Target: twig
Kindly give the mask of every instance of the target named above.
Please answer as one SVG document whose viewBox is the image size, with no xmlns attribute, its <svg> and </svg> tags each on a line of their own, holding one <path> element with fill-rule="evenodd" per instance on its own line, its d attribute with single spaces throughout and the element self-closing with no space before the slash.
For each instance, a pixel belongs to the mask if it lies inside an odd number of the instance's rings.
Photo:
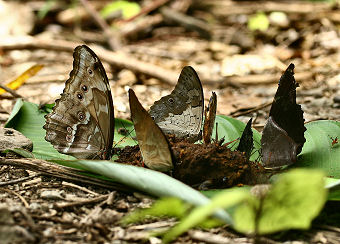
<svg viewBox="0 0 340 244">
<path fill-rule="evenodd" d="M 118 34 L 116 31 L 114 34 L 110 27 L 105 21 L 89 3 L 87 0 L 80 0 L 80 1 L 86 10 L 93 18 L 100 28 L 102 29 L 112 50 L 116 50 L 120 48 L 122 46 L 118 36 Z"/>
<path fill-rule="evenodd" d="M 211 27 L 206 23 L 198 19 L 191 16 L 186 15 L 180 12 L 170 8 L 166 7 L 161 7 L 161 12 L 164 17 L 165 18 L 175 22 L 181 25 L 185 28 L 187 29 L 196 31 L 204 38 L 210 39 L 211 37 L 211 32 L 210 34 Z"/>
<path fill-rule="evenodd" d="M 204 243 L 224 244 L 233 243 L 244 243 L 244 238 L 240 238 L 239 237 L 240 241 L 234 238 L 230 238 L 215 234 L 207 232 L 195 230 L 190 230 L 188 233 L 191 238 L 195 240 L 197 240 Z"/>
<path fill-rule="evenodd" d="M 223 84 L 229 85 L 230 83 L 249 84 L 254 85 L 263 84 L 274 83 L 278 83 L 280 75 L 278 74 L 255 74 L 255 75 L 235 76 L 231 76 L 225 77 L 225 80 L 221 82 L 220 87 L 224 87 L 225 85 Z M 297 81 L 301 81 L 310 79 L 314 76 L 312 72 L 302 72 L 300 73 L 295 73 L 294 77 Z"/>
<path fill-rule="evenodd" d="M 61 183 L 63 184 L 61 185 L 66 186 L 78 189 L 84 192 L 86 192 L 95 196 L 98 196 L 99 194 L 95 192 L 91 191 L 88 189 L 84 187 L 82 187 L 78 185 L 72 183 L 66 182 L 65 181 Z"/>
<path fill-rule="evenodd" d="M 57 203 L 56 206 L 58 208 L 62 208 L 73 207 L 81 205 L 82 206 L 88 204 L 97 203 L 95 202 L 100 202 L 107 199 L 109 195 L 110 194 L 105 194 L 107 195 L 104 195 L 94 198 L 82 201 L 77 201 L 68 203 Z"/>
<path fill-rule="evenodd" d="M 140 32 L 143 30 L 147 30 L 151 28 L 151 27 L 160 23 L 163 21 L 163 16 L 160 14 L 156 14 L 154 15 L 149 15 L 140 20 L 127 23 L 121 27 L 121 34 L 123 37 L 127 37 L 135 35 L 135 34 Z"/>
<path fill-rule="evenodd" d="M 171 0 L 155 0 L 157 1 L 152 1 L 151 4 L 143 8 L 140 12 L 133 16 L 128 19 L 124 20 L 124 22 L 129 22 L 133 20 L 142 15 L 148 14 L 150 12 L 160 7 L 161 6 L 165 5 L 166 3 L 170 1 Z"/>
<path fill-rule="evenodd" d="M 14 191 L 13 191 L 9 189 L 4 188 L 0 188 L 0 190 L 2 190 L 8 192 L 8 193 L 16 195 L 23 203 L 26 208 L 30 207 L 29 206 L 29 205 L 25 199 L 19 194 Z"/>
<path fill-rule="evenodd" d="M 0 84 L 0 88 L 4 89 L 5 90 L 10 93 L 13 97 L 18 98 L 22 98 L 22 96 L 16 92 L 12 89 L 11 89 L 4 85 Z"/>
<path fill-rule="evenodd" d="M 127 186 L 124 186 L 121 184 L 109 181 L 106 181 L 101 179 L 83 175 L 84 171 L 55 164 L 44 160 L 24 158 L 20 159 L 9 159 L 0 157 L 0 165 L 8 165 L 26 169 L 40 173 L 40 174 L 65 180 L 73 182 L 78 182 L 86 184 L 93 185 L 105 188 L 110 189 L 118 190 L 126 192 L 130 192 L 133 190 Z"/>
<path fill-rule="evenodd" d="M 25 181 L 30 180 L 32 179 L 40 176 L 39 172 L 38 174 L 37 174 L 30 176 L 22 178 L 9 181 L 5 182 L 0 182 L 0 187 L 10 185 L 19 183 Z"/>
<path fill-rule="evenodd" d="M 152 2 L 149 6 L 147 6 L 141 10 L 138 14 L 122 22 L 126 22 L 123 26 L 122 24 L 120 31 L 122 36 L 126 37 L 135 35 L 136 33 L 151 29 L 151 27 L 156 25 L 160 23 L 164 20 L 163 15 L 159 13 L 152 15 L 146 15 L 148 13 L 166 4 L 169 0 L 157 0 Z M 178 0 L 173 2 L 171 7 L 177 11 L 181 12 L 185 12 L 191 3 L 191 0 L 183 1 L 185 0 Z M 133 21 L 139 16 L 144 14 L 145 15 L 143 18 L 139 18 L 138 21 Z"/>
<path fill-rule="evenodd" d="M 235 111 L 230 113 L 229 115 L 235 117 L 242 116 L 259 110 L 269 106 L 272 104 L 272 100 L 271 102 L 267 102 L 259 105 L 250 109 L 248 109 L 245 111 L 239 111 L 242 109 L 239 109 Z"/>
<path fill-rule="evenodd" d="M 52 222 L 61 223 L 61 224 L 74 226 L 76 228 L 80 228 L 80 226 L 79 224 L 74 222 L 71 220 L 66 220 L 61 217 L 54 216 L 50 216 L 34 214 L 32 212 L 31 216 L 33 219 L 42 220 L 46 220 Z"/>
<path fill-rule="evenodd" d="M 273 12 L 277 11 L 281 12 L 290 13 L 306 14 L 310 15 L 311 11 L 314 17 L 316 13 L 318 13 L 329 10 L 331 5 L 323 3 L 318 3 L 310 2 L 312 3 L 304 2 L 293 2 L 289 4 L 283 1 L 253 1 L 255 2 L 248 1 L 241 3 L 242 2 L 225 1 L 217 0 L 203 1 L 195 0 L 195 7 L 205 9 L 209 8 L 212 13 L 216 16 L 224 16 L 242 14 L 248 14 L 255 13 L 259 11 L 268 12 Z"/>
<path fill-rule="evenodd" d="M 102 48 L 95 47 L 89 46 L 94 50 L 101 60 L 119 68 L 125 68 L 137 73 L 145 74 L 145 75 L 156 78 L 165 83 L 172 85 L 176 84 L 179 73 L 168 70 L 153 64 L 147 63 L 136 59 L 132 57 L 125 54 L 106 50 Z M 7 50 L 30 49 L 45 49 L 50 50 L 72 52 L 79 43 L 61 40 L 51 40 L 32 38 L 28 38 L 22 39 L 12 39 L 0 40 L 0 49 Z"/>
</svg>

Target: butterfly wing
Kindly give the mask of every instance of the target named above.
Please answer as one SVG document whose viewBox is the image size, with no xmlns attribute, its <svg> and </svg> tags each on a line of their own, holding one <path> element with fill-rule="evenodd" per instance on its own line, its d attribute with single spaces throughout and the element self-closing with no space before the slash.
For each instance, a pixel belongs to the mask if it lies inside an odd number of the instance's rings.
<svg viewBox="0 0 340 244">
<path fill-rule="evenodd" d="M 203 115 L 203 109 L 204 101 L 202 85 L 198 76 L 194 69 L 190 65 L 183 68 L 177 84 L 171 94 L 164 97 L 154 103 L 149 112 L 151 116 L 159 127 L 163 130 L 164 133 L 174 134 L 178 137 L 186 137 L 192 140 L 197 140 L 201 135 L 201 130 Z"/>
<path fill-rule="evenodd" d="M 140 150 L 144 161 L 145 165 L 152 169 L 160 171 L 170 171 L 173 167 L 171 153 L 169 144 L 165 136 L 160 128 L 156 124 L 149 114 L 142 106 L 138 100 L 133 90 L 129 89 L 129 100 L 131 113 L 131 117 L 133 121 Z"/>
<path fill-rule="evenodd" d="M 87 46 L 83 45 L 76 48 L 73 55 L 74 59 L 73 64 L 73 69 L 70 74 L 70 78 L 66 81 L 65 88 L 60 99 L 56 100 L 56 103 L 51 113 L 46 116 L 46 123 L 44 126 L 46 133 L 45 139 L 50 142 L 59 152 L 71 155 L 80 158 L 88 158 L 93 159 L 97 158 L 106 159 L 110 158 L 113 141 L 114 131 L 114 114 L 113 103 L 109 83 L 103 66 L 96 54 Z"/>
<path fill-rule="evenodd" d="M 209 144 L 211 142 L 211 138 L 215 122 L 217 106 L 217 96 L 215 92 L 212 92 L 212 96 L 210 98 L 208 106 L 205 110 L 205 119 L 203 127 L 203 139 L 205 144 Z"/>
<path fill-rule="evenodd" d="M 271 116 L 268 119 L 263 131 L 261 140 L 262 156 L 262 161 L 264 166 L 270 168 L 277 168 L 295 163 L 297 159 L 297 152 L 299 145 L 290 137 L 288 135 L 286 131 L 279 127 L 277 123 L 273 120 Z"/>
</svg>

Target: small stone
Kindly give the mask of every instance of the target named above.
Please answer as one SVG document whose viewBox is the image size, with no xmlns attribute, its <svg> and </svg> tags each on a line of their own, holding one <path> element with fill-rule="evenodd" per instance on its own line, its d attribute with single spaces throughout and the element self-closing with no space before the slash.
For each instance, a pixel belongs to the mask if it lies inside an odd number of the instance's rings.
<svg viewBox="0 0 340 244">
<path fill-rule="evenodd" d="M 287 27 L 289 24 L 289 20 L 287 16 L 284 12 L 272 12 L 271 14 L 270 12 L 269 19 L 271 24 L 274 25 L 281 27 Z"/>
<path fill-rule="evenodd" d="M 42 192 L 41 191 L 40 197 L 44 199 L 51 200 L 63 200 L 64 198 L 59 191 L 50 190 L 46 190 Z"/>
<path fill-rule="evenodd" d="M 340 103 L 340 95 L 335 95 L 337 96 L 334 96 L 333 100 L 335 104 L 336 103 Z"/>
<path fill-rule="evenodd" d="M 117 192 L 111 192 L 108 197 L 106 201 L 106 204 L 109 205 L 113 205 L 115 199 L 116 193 Z"/>
<path fill-rule="evenodd" d="M 137 198 L 132 196 L 127 196 L 127 200 L 130 202 L 134 203 L 139 202 Z"/>
<path fill-rule="evenodd" d="M 3 151 L 7 149 L 21 148 L 30 151 L 32 151 L 33 147 L 33 144 L 31 140 L 30 140 L 21 133 L 11 128 L 6 128 L 0 127 L 0 139 L 1 143 L 0 146 L 0 151 Z"/>
<path fill-rule="evenodd" d="M 98 218 L 95 218 L 94 216 L 93 221 L 97 223 L 98 222 L 104 224 L 114 223 L 121 219 L 123 217 L 123 213 L 120 213 L 114 210 L 110 209 L 104 209 L 100 214 L 96 216 Z"/>
<path fill-rule="evenodd" d="M 126 85 L 130 86 L 134 85 L 137 81 L 137 79 L 135 75 L 132 71 L 126 69 L 122 69 L 124 70 L 120 71 L 118 75 L 119 83 L 122 86 Z"/>
<path fill-rule="evenodd" d="M 65 212 L 62 214 L 62 218 L 65 222 L 66 221 L 72 222 L 74 219 L 74 217 L 72 216 L 73 215 L 67 212 Z"/>
<path fill-rule="evenodd" d="M 0 113 L 0 122 L 6 122 L 8 120 L 9 116 L 9 114 L 5 113 Z"/>
<path fill-rule="evenodd" d="M 41 204 L 35 202 L 31 202 L 33 203 L 30 203 L 29 208 L 32 210 L 36 210 L 41 209 Z"/>
<path fill-rule="evenodd" d="M 48 227 L 50 228 L 46 228 L 43 232 L 43 236 L 46 237 L 51 237 L 55 236 L 55 233 L 56 235 L 54 228 L 52 227 Z"/>
<path fill-rule="evenodd" d="M 120 211 L 127 211 L 129 207 L 129 205 L 126 201 L 122 200 L 120 200 L 116 202 L 116 208 Z"/>
</svg>

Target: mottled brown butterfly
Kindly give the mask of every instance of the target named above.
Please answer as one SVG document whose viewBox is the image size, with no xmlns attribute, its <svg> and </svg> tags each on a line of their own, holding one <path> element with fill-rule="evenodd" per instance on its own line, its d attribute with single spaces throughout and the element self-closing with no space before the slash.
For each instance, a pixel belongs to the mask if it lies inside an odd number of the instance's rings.
<svg viewBox="0 0 340 244">
<path fill-rule="evenodd" d="M 177 137 L 184 137 L 192 141 L 200 139 L 202 135 L 201 130 L 203 117 L 204 101 L 202 85 L 198 76 L 194 69 L 190 66 L 186 66 L 182 70 L 177 83 L 171 94 L 163 97 L 159 100 L 155 102 L 153 106 L 151 106 L 149 113 L 156 123 L 162 130 L 165 134 L 173 134 Z"/>
<path fill-rule="evenodd" d="M 47 122 L 43 127 L 46 131 L 45 139 L 50 142 L 60 153 L 68 154 L 77 158 L 88 159 L 110 159 L 114 133 L 114 110 L 110 87 L 106 73 L 102 64 L 98 57 L 89 47 L 83 45 L 75 48 L 73 55 L 74 59 L 73 64 L 73 69 L 70 74 L 70 78 L 66 81 L 64 90 L 60 99 L 57 99 L 54 107 L 51 113 L 45 116 Z"/>
</svg>

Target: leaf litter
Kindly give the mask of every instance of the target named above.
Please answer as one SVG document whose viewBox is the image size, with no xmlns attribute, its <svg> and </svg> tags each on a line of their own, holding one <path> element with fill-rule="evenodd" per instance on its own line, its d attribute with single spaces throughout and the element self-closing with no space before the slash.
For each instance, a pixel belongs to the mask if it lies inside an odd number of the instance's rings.
<svg viewBox="0 0 340 244">
<path fill-rule="evenodd" d="M 307 71 L 309 76 L 301 76 L 301 89 L 298 100 L 304 107 L 306 121 L 323 118 L 328 119 L 338 119 L 339 97 L 337 90 L 339 84 L 338 73 L 338 45 L 334 45 L 339 40 L 334 23 L 338 23 L 336 6 L 331 7 L 318 3 L 313 7 L 307 2 L 305 7 L 284 4 L 274 3 L 276 9 L 282 9 L 287 17 L 289 28 L 284 27 L 278 30 L 275 24 L 271 25 L 266 33 L 250 33 L 242 24 L 251 11 L 241 3 L 235 2 L 233 7 L 220 5 L 216 2 L 202 2 L 203 6 L 209 5 L 214 14 L 228 29 L 214 29 L 214 39 L 220 41 L 213 44 L 195 38 L 195 34 L 189 33 L 178 27 L 160 26 L 152 32 L 153 37 L 147 41 L 131 43 L 130 50 L 137 50 L 136 55 L 143 59 L 148 59 L 172 69 L 180 67 L 190 59 L 202 72 L 209 71 L 207 77 L 216 77 L 215 65 L 227 55 L 244 53 L 250 50 L 261 53 L 270 51 L 282 61 L 298 63 L 297 77 Z M 8 186 L 9 191 L 0 191 L 0 200 L 5 206 L 1 210 L 6 219 L 4 226 L 16 231 L 16 237 L 23 237 L 18 242 L 46 243 L 83 242 L 108 242 L 114 240 L 125 242 L 137 242 L 147 237 L 145 230 L 151 226 L 147 224 L 128 229 L 120 227 L 113 219 L 108 225 L 97 218 L 92 221 L 85 217 L 89 215 L 96 217 L 103 215 L 111 216 L 108 212 L 119 216 L 137 207 L 150 205 L 150 198 L 136 194 L 118 193 L 106 202 L 84 204 L 79 207 L 71 207 L 64 209 L 55 209 L 53 204 L 64 200 L 44 200 L 40 198 L 40 192 L 45 189 L 63 190 L 69 201 L 76 201 L 77 197 L 90 200 L 94 196 L 72 187 L 65 190 L 56 179 L 43 177 Z M 218 113 L 227 114 L 239 109 L 250 108 L 255 104 L 261 104 L 272 99 L 274 85 L 257 85 L 248 82 L 254 77 L 259 82 L 261 77 L 252 75 L 258 71 L 250 71 L 249 76 L 238 81 L 248 81 L 246 87 L 238 86 L 231 88 L 224 83 L 218 84 L 221 88 L 218 93 L 221 101 Z M 54 89 L 61 86 L 58 82 L 66 80 L 65 75 L 69 72 L 67 67 L 55 73 L 55 59 L 66 63 L 70 58 L 70 53 L 50 51 L 30 50 L 31 56 L 40 61 L 47 57 L 51 61 L 44 63 L 51 67 L 54 84 L 46 84 L 47 75 L 32 79 L 35 83 L 27 82 L 18 92 L 26 95 L 29 100 L 37 103 L 46 102 L 52 103 L 61 90 Z M 287 231 L 277 236 L 271 236 L 263 240 L 270 243 L 294 239 L 310 243 L 331 242 L 337 243 L 339 239 L 339 231 L 334 228 L 339 222 L 329 222 L 332 213 L 337 212 L 338 204 L 331 201 L 325 208 L 326 214 L 321 221 L 317 219 L 313 228 L 310 232 Z M 119 117 L 128 117 L 126 90 L 125 85 L 138 87 L 138 95 L 150 106 L 160 93 L 165 94 L 169 88 L 152 79 L 138 75 L 133 82 L 119 79 L 113 85 L 117 103 Z M 205 233 L 211 234 L 208 238 L 192 234 L 182 236 L 175 242 L 202 242 L 218 237 L 229 237 L 239 244 L 250 240 L 227 228 L 218 228 Z M 15 77 L 8 70 L 13 68 L 6 66 L 27 60 L 27 54 L 17 55 L 26 51 L 15 50 L 6 52 L 1 61 L 4 78 Z M 1 166 L 0 175 L 2 182 L 23 177 L 34 176 L 34 172 L 16 169 L 15 167 Z M 5 114 L 11 110 L 13 103 L 5 97 L 1 102 L 2 122 L 6 120 Z M 263 128 L 266 109 L 254 113 L 258 116 L 255 124 L 256 128 Z M 274 68 L 266 71 L 265 78 L 272 82 L 277 82 L 278 70 Z M 51 31 L 45 31 L 42 35 L 56 35 L 58 39 L 66 34 L 63 29 L 61 33 L 52 26 Z M 103 195 L 110 192 L 105 189 L 84 185 L 88 189 Z M 30 207 L 26 209 L 21 199 L 13 193 L 21 194 Z M 194 12 L 203 19 L 207 17 L 202 11 Z M 165 226 L 159 222 L 155 222 L 153 228 Z M 178 39 L 172 39 L 168 32 L 177 35 Z M 250 116 L 244 116 L 239 118 L 246 122 Z M 169 57 L 181 59 L 185 61 L 169 60 Z M 175 52 L 165 53 L 163 49 L 170 49 Z M 37 5 L 26 4 L 35 10 Z M 47 22 L 39 22 L 39 29 Z M 82 37 L 89 38 L 84 31 Z M 83 218 L 82 225 L 76 224 Z M 258 5 L 250 7 L 255 11 Z M 233 12 L 246 14 L 235 15 Z M 316 15 L 309 15 L 312 10 Z M 268 8 L 265 2 L 262 7 Z M 324 226 L 328 223 L 334 226 Z M 302 24 L 301 19 L 307 20 Z M 148 240 L 157 241 L 157 238 Z M 96 39 L 101 42 L 103 38 Z M 19 16 L 24 20 L 24 15 Z M 124 69 L 119 74 L 128 70 Z M 294 11 L 289 10 L 290 6 Z"/>
</svg>

